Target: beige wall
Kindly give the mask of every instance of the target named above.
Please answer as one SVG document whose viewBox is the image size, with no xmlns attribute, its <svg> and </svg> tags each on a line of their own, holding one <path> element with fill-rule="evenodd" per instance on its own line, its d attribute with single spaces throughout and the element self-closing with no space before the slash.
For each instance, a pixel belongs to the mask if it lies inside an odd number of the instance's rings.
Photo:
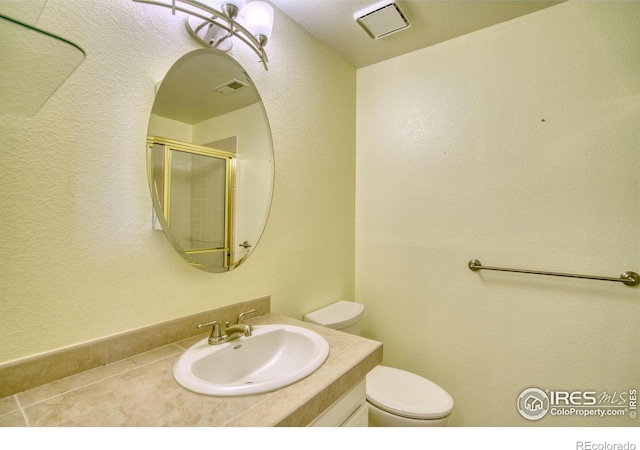
<svg viewBox="0 0 640 450">
<path fill-rule="evenodd" d="M 638 385 L 640 290 L 607 283 L 468 271 L 467 260 L 477 258 L 486 264 L 608 275 L 639 269 L 638 156 L 640 102 L 638 10 L 632 3 L 569 3 L 358 71 L 358 106 L 356 110 L 356 72 L 279 12 L 269 47 L 270 71 L 264 72 L 253 54 L 238 46 L 231 53 L 248 71 L 260 90 L 271 124 L 276 156 L 276 185 L 270 218 L 262 241 L 248 262 L 230 274 L 208 274 L 187 266 L 151 226 L 151 208 L 146 179 L 144 145 L 155 85 L 178 58 L 196 46 L 184 31 L 182 21 L 159 9 L 122 0 L 67 0 L 47 3 L 38 26 L 78 43 L 87 53 L 87 59 L 33 118 L 1 118 L 3 148 L 0 154 L 0 363 L 271 293 L 274 310 L 296 317 L 338 299 L 354 297 L 354 259 L 357 255 L 355 299 L 366 304 L 365 334 L 385 342 L 385 362 L 425 375 L 449 390 L 456 403 L 452 425 L 629 425 L 628 419 L 546 419 L 533 423 L 520 418 L 514 404 L 523 388 L 625 390 Z"/>
<path fill-rule="evenodd" d="M 287 17 L 277 12 L 275 30 L 268 47 L 271 68 L 266 73 L 254 54 L 238 45 L 230 53 L 244 66 L 260 90 L 271 123 L 276 159 L 275 195 L 266 232 L 250 260 L 230 274 L 209 274 L 193 268 L 176 255 L 160 231 L 151 230 L 151 203 L 146 180 L 145 149 L 147 123 L 154 98 L 155 86 L 177 59 L 190 50 L 201 48 L 185 33 L 183 19 L 171 16 L 169 10 L 122 0 L 66 0 L 47 3 L 38 24 L 41 28 L 69 39 L 84 49 L 88 57 L 33 118 L 2 118 L 0 129 L 0 230 L 0 363 L 269 294 L 272 298 L 272 310 L 298 317 L 337 298 L 354 296 L 355 70 L 306 34 Z"/>
<path fill-rule="evenodd" d="M 487 265 L 615 276 L 626 270 L 640 271 L 639 147 L 640 137 L 640 7 L 634 2 L 570 2 L 358 71 L 357 113 L 356 300 L 366 305 L 365 333 L 385 343 L 385 362 L 427 376 L 450 392 L 455 402 L 452 425 L 483 426 L 638 425 L 627 417 L 596 419 L 547 417 L 532 423 L 519 416 L 515 401 L 525 388 L 622 392 L 640 386 L 640 289 L 612 283 L 491 272 L 471 273 L 466 264 L 473 257 Z"/>
</svg>

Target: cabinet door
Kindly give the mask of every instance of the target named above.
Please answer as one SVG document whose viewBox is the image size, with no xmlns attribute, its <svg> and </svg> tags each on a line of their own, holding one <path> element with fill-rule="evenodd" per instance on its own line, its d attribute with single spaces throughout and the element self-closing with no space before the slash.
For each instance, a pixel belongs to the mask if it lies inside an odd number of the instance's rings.
<svg viewBox="0 0 640 450">
<path fill-rule="evenodd" d="M 340 427 L 368 427 L 368 405 L 365 403 L 358 408 Z"/>
<path fill-rule="evenodd" d="M 334 403 L 315 419 L 309 426 L 320 427 L 360 426 L 367 426 L 368 418 L 368 411 L 366 405 L 366 381 L 363 379 L 353 388 Z M 363 417 L 363 410 L 364 412 L 364 420 Z"/>
</svg>

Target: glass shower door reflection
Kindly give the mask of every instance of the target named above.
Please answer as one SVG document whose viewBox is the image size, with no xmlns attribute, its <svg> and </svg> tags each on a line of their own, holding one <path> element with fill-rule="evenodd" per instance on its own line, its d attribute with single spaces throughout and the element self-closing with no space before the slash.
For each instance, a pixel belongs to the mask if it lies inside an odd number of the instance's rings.
<svg viewBox="0 0 640 450">
<path fill-rule="evenodd" d="M 175 240 L 186 253 L 199 263 L 213 263 L 217 266 L 224 267 L 229 248 L 228 241 L 229 194 L 228 183 L 228 158 L 201 155 L 172 149 L 170 157 L 170 195 L 168 220 Z"/>
<path fill-rule="evenodd" d="M 215 272 L 227 271 L 233 264 L 234 253 L 231 247 L 233 241 L 235 180 L 236 157 L 233 153 L 208 147 L 195 145 L 153 136 L 149 139 L 148 156 L 148 165 L 151 192 L 156 215 L 163 218 L 161 224 L 166 236 L 177 251 L 181 253 L 189 263 L 201 267 L 205 267 Z"/>
</svg>

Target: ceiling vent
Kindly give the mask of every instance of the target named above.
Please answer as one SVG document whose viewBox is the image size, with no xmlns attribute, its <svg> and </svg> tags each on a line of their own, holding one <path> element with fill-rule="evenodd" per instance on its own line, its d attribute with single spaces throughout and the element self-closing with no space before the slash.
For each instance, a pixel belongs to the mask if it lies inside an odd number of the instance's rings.
<svg viewBox="0 0 640 450">
<path fill-rule="evenodd" d="M 228 95 L 232 94 L 248 85 L 236 79 L 232 79 L 234 80 L 229 81 L 215 88 L 214 90 L 219 93 L 223 95 Z"/>
<path fill-rule="evenodd" d="M 378 39 L 408 28 L 413 20 L 411 15 L 408 10 L 399 0 L 391 1 L 383 1 L 357 12 L 354 16 L 356 21 L 367 33 L 372 39 Z"/>
</svg>

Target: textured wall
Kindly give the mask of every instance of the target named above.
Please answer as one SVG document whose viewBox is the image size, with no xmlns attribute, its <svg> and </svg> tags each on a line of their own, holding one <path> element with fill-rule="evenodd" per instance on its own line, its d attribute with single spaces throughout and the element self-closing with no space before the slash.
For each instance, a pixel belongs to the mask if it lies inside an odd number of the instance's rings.
<svg viewBox="0 0 640 450">
<path fill-rule="evenodd" d="M 1 118 L 2 150 L 0 154 L 0 296 L 0 363 L 271 293 L 273 310 L 297 317 L 340 297 L 353 297 L 354 285 L 355 70 L 307 35 L 285 16 L 277 12 L 275 30 L 268 47 L 270 70 L 265 72 L 252 53 L 238 45 L 230 53 L 245 67 L 260 89 L 271 124 L 276 158 L 275 195 L 266 232 L 250 260 L 230 274 L 208 274 L 191 267 L 175 254 L 162 234 L 151 228 L 151 203 L 146 180 L 145 147 L 147 124 L 157 83 L 177 59 L 197 46 L 186 33 L 182 18 L 171 16 L 169 10 L 122 0 L 64 0 L 47 3 L 37 26 L 74 42 L 84 49 L 88 57 L 33 118 Z"/>
<path fill-rule="evenodd" d="M 522 390 L 532 386 L 553 390 L 625 391 L 640 385 L 640 289 L 612 283 L 490 272 L 471 273 L 466 263 L 474 257 L 487 265 L 616 276 L 626 270 L 640 271 L 639 153 L 640 131 L 640 39 L 640 5 L 636 2 L 570 2 L 358 71 L 357 131 L 356 300 L 366 305 L 365 333 L 385 343 L 385 362 L 425 375 L 451 392 L 456 404 L 451 424 L 472 426 L 583 425 L 638 425 L 629 418 L 547 417 L 532 423 L 519 416 L 515 403 Z"/>
</svg>

